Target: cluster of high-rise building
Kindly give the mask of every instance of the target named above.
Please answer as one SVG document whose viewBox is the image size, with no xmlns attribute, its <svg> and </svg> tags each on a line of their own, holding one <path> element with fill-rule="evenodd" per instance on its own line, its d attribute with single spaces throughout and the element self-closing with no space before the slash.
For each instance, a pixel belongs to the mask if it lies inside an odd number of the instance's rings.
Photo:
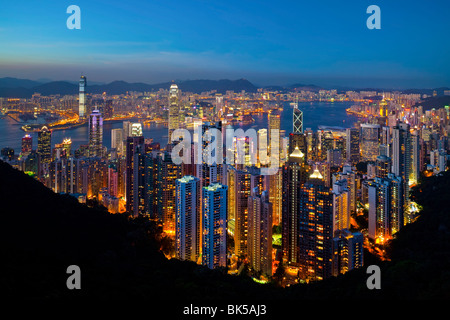
<svg viewBox="0 0 450 320">
<path fill-rule="evenodd" d="M 37 149 L 33 151 L 32 136 L 24 135 L 19 161 L 14 162 L 14 150 L 2 149 L 2 157 L 24 171 L 29 172 L 55 192 L 72 194 L 83 202 L 94 197 L 113 213 L 127 212 L 133 217 L 144 216 L 159 222 L 174 244 L 174 257 L 195 262 L 212 268 L 227 267 L 239 273 L 245 265 L 256 275 L 272 276 L 277 267 L 289 268 L 292 278 L 308 281 L 322 280 L 362 266 L 364 262 L 363 248 L 368 244 L 382 245 L 391 238 L 406 224 L 415 220 L 409 197 L 410 186 L 418 183 L 422 174 L 436 174 L 447 169 L 449 120 L 448 108 L 423 112 L 420 108 L 408 109 L 380 100 L 372 108 L 381 110 L 351 128 L 311 130 L 307 128 L 297 102 L 293 103 L 292 128 L 286 137 L 273 135 L 273 130 L 281 130 L 280 110 L 274 108 L 268 112 L 268 128 L 259 129 L 259 139 L 279 139 L 280 152 L 275 153 L 272 146 L 250 136 L 232 137 L 232 154 L 243 153 L 244 161 L 209 162 L 206 153 L 200 161 L 194 161 L 212 142 L 206 132 L 214 130 L 223 133 L 216 151 L 226 158 L 227 152 L 224 143 L 228 109 L 226 97 L 216 94 L 213 106 L 206 105 L 204 109 L 212 111 L 196 119 L 183 119 L 181 92 L 174 83 L 170 87 L 166 102 L 169 141 L 164 149 L 158 142 L 144 137 L 141 122 L 124 121 L 122 128 L 112 129 L 110 150 L 105 147 L 103 141 L 103 111 L 94 105 L 86 114 L 86 77 L 80 79 L 79 116 L 88 119 L 88 143 L 72 151 L 70 138 L 52 146 L 51 131 L 44 126 L 38 134 Z M 190 155 L 192 161 L 176 164 L 172 158 L 172 151 L 180 140 L 175 130 L 185 127 L 188 122 L 202 129 L 191 144 Z M 280 154 L 275 174 L 265 175 L 260 170 L 268 166 L 274 154 Z M 352 219 L 358 215 L 367 217 L 367 226 L 361 227 Z M 281 245 L 274 245 L 275 230 L 281 230 Z"/>
</svg>

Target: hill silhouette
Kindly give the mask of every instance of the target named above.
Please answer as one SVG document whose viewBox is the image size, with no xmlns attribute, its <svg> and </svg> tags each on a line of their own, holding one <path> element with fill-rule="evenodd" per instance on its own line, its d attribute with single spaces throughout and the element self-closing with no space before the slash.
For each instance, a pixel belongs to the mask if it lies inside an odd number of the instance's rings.
<svg viewBox="0 0 450 320">
<path fill-rule="evenodd" d="M 160 228 L 152 222 L 144 219 L 129 220 L 125 215 L 114 215 L 107 213 L 103 207 L 79 204 L 72 196 L 56 194 L 36 180 L 0 161 L 1 240 L 2 246 L 2 287 L 8 298 L 33 299 L 144 299 L 148 301 L 168 300 L 177 301 L 239 301 L 243 303 L 256 300 L 277 302 L 289 300 L 342 299 L 450 299 L 450 229 L 449 198 L 445 196 L 450 187 L 450 171 L 439 177 L 426 178 L 421 186 L 413 190 L 413 199 L 423 205 L 423 212 L 416 222 L 405 227 L 389 248 L 391 262 L 380 262 L 367 255 L 365 264 L 379 264 L 381 271 L 382 290 L 368 290 L 366 284 L 366 267 L 351 271 L 344 275 L 312 284 L 281 288 L 272 284 L 262 285 L 256 283 L 246 276 L 230 276 L 219 270 L 211 270 L 191 262 L 166 259 L 161 252 Z M 68 290 L 66 286 L 66 268 L 73 263 L 81 268 L 81 290 Z"/>
<path fill-rule="evenodd" d="M 77 83 L 62 81 L 54 81 L 46 83 L 40 83 L 29 80 L 10 78 L 0 78 L 0 97 L 30 98 L 35 93 L 39 93 L 45 96 L 52 95 L 74 95 L 78 94 L 79 87 Z M 215 90 L 219 93 L 224 93 L 229 90 L 237 92 L 244 90 L 247 92 L 256 92 L 257 88 L 252 83 L 245 79 L 230 80 L 226 79 L 220 80 L 196 80 L 174 81 L 182 91 L 196 93 L 200 93 Z M 88 93 L 100 94 L 104 92 L 110 95 L 117 95 L 124 94 L 130 91 L 145 92 L 157 91 L 160 89 L 169 89 L 172 82 L 167 82 L 155 84 L 139 83 L 131 83 L 123 81 L 116 81 L 106 84 L 98 84 L 90 85 L 88 79 L 87 88 Z"/>
<path fill-rule="evenodd" d="M 450 105 L 450 96 L 437 96 L 435 97 L 429 97 L 424 99 L 412 106 L 412 108 L 422 106 L 423 110 L 427 110 L 443 108 Z"/>
</svg>

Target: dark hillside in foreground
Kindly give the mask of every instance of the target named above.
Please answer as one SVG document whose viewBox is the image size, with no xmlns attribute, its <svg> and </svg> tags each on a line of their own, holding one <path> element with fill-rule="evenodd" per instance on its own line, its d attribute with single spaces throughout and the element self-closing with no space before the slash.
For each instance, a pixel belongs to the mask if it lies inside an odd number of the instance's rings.
<svg viewBox="0 0 450 320">
<path fill-rule="evenodd" d="M 231 276 L 192 263 L 166 259 L 158 250 L 160 244 L 156 239 L 159 231 L 152 223 L 139 219 L 131 222 L 121 215 L 111 215 L 99 208 L 90 208 L 67 196 L 55 194 L 35 180 L 0 161 L 0 194 L 1 212 L 0 216 L 3 272 L 1 281 L 3 290 L 9 298 L 32 298 L 143 299 L 147 301 L 164 300 L 203 300 L 238 301 L 242 303 L 261 300 L 266 301 L 277 301 L 309 299 L 387 299 L 450 298 L 450 237 L 449 198 L 445 196 L 450 187 L 450 173 L 427 179 L 421 188 L 414 191 L 414 199 L 424 205 L 423 214 L 416 223 L 405 228 L 392 247 L 393 262 L 379 264 L 382 270 L 382 290 L 369 290 L 366 286 L 366 267 L 316 284 L 294 286 L 284 289 L 269 285 L 260 285 L 243 276 Z M 68 290 L 66 286 L 66 269 L 71 263 L 81 267 L 81 290 Z"/>
</svg>

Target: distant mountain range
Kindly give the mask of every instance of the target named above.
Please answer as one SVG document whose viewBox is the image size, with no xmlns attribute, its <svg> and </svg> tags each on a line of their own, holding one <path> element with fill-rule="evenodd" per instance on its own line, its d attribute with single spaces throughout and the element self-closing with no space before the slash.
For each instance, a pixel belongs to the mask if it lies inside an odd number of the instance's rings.
<svg viewBox="0 0 450 320">
<path fill-rule="evenodd" d="M 413 106 L 413 108 L 415 107 L 422 106 L 424 111 L 425 110 L 430 110 L 434 108 L 437 109 L 442 108 L 446 106 L 450 106 L 450 96 L 435 96 L 437 97 L 432 97 L 426 98 L 421 101 Z"/>
<path fill-rule="evenodd" d="M 58 94 L 63 95 L 72 95 L 78 93 L 78 84 L 67 81 L 55 81 L 43 83 L 26 79 L 8 78 L 0 78 L 0 97 L 6 97 L 29 98 L 35 93 L 46 95 Z M 247 80 L 243 79 L 233 80 L 224 79 L 222 80 L 196 80 L 174 81 L 182 91 L 189 92 L 198 93 L 215 90 L 220 93 L 224 93 L 229 90 L 237 92 L 244 90 L 247 92 L 256 92 L 257 87 Z M 130 91 L 145 92 L 157 91 L 160 89 L 169 89 L 172 82 L 166 82 L 157 84 L 135 83 L 131 83 L 123 81 L 116 81 L 106 84 L 98 84 L 90 85 L 88 79 L 87 88 L 87 93 L 101 93 L 105 92 L 112 95 L 123 94 Z"/>
<path fill-rule="evenodd" d="M 286 92 L 295 89 L 312 91 L 316 92 L 322 89 L 336 89 L 340 92 L 351 90 L 362 91 L 360 90 L 377 91 L 389 91 L 389 89 L 372 88 L 360 89 L 346 87 L 326 88 L 312 84 L 304 84 L 298 83 L 290 85 L 280 86 L 257 86 L 246 79 L 228 80 L 230 79 L 214 80 L 200 79 L 202 80 L 192 80 L 174 81 L 182 91 L 186 92 L 199 93 L 215 90 L 219 93 L 224 93 L 227 91 L 241 92 L 243 89 L 247 92 L 256 92 L 258 88 L 263 88 L 276 91 Z M 55 94 L 66 95 L 78 94 L 78 83 L 75 81 L 52 81 L 46 82 L 44 79 L 36 81 L 27 79 L 21 79 L 10 77 L 0 78 L 0 97 L 30 98 L 35 93 L 39 93 L 43 95 L 51 95 Z M 87 89 L 88 93 L 106 93 L 112 95 L 124 94 L 129 91 L 146 92 L 157 91 L 160 89 L 169 89 L 172 82 L 166 82 L 155 84 L 149 84 L 140 82 L 132 83 L 121 81 L 116 81 L 106 84 L 95 82 L 90 83 L 88 78 Z M 432 95 L 435 90 L 438 96 L 442 96 L 445 90 L 450 90 L 447 86 L 433 89 L 411 89 L 401 90 L 405 93 L 416 93 Z"/>
</svg>

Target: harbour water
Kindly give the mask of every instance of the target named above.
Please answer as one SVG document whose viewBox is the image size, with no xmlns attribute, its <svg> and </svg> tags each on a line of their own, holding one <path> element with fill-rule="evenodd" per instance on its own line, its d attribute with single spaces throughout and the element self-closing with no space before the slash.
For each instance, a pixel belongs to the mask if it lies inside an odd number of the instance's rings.
<svg viewBox="0 0 450 320">
<path fill-rule="evenodd" d="M 346 114 L 346 109 L 353 105 L 353 102 L 299 102 L 299 108 L 303 111 L 304 125 L 304 129 L 310 128 L 315 131 L 322 126 L 338 127 L 347 128 L 351 127 L 359 118 Z M 6 147 L 14 148 L 17 155 L 21 149 L 21 139 L 27 133 L 20 129 L 24 123 L 19 123 L 7 117 L 0 119 L 0 149 Z M 60 143 L 66 138 L 71 138 L 72 142 L 72 150 L 77 149 L 80 145 L 87 144 L 88 140 L 88 127 L 87 125 L 65 130 L 57 130 L 52 132 L 52 145 Z M 167 135 L 168 129 L 163 125 L 152 125 L 150 126 L 143 126 L 143 133 L 145 138 L 152 138 L 154 142 L 159 142 L 163 148 L 167 143 L 168 138 Z M 292 130 L 292 106 L 287 102 L 285 102 L 281 116 L 281 130 L 285 130 L 287 136 Z M 103 129 L 103 144 L 109 149 L 111 145 L 111 130 L 117 128 L 123 128 L 122 122 L 117 122 L 111 123 L 105 122 Z M 256 121 L 250 125 L 240 126 L 244 129 L 253 128 L 257 130 L 268 127 L 267 114 L 256 114 L 252 116 Z M 37 132 L 29 132 L 33 139 L 33 149 L 37 149 Z"/>
</svg>

